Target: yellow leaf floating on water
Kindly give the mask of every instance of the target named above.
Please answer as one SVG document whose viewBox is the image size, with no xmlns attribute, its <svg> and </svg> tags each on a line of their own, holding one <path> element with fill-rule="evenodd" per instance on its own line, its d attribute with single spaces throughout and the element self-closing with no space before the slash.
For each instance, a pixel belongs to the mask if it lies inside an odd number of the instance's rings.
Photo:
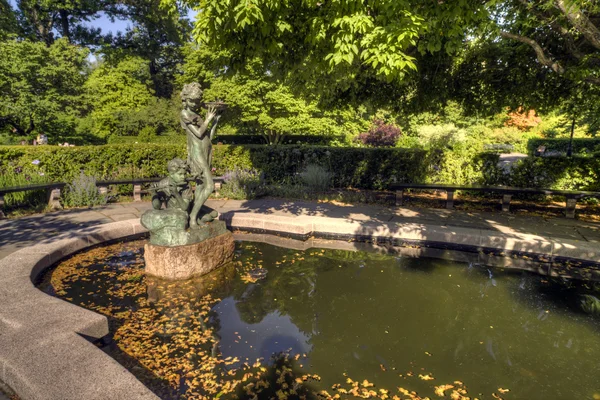
<svg viewBox="0 0 600 400">
<path fill-rule="evenodd" d="M 453 385 L 446 384 L 446 385 L 435 386 L 435 392 L 438 396 L 442 397 L 446 396 L 444 392 L 450 389 L 453 389 L 454 387 Z"/>
<path fill-rule="evenodd" d="M 510 389 L 508 389 L 498 388 L 498 392 L 501 392 L 499 393 L 504 394 L 510 391 Z M 600 396 L 599 397 L 600 399 Z"/>
<path fill-rule="evenodd" d="M 369 381 L 365 379 L 364 381 L 363 379 L 362 386 L 366 388 L 369 387 L 373 387 L 374 385 L 374 384 L 369 382 Z"/>
<path fill-rule="evenodd" d="M 435 380 L 433 379 L 435 378 L 430 375 L 429 374 L 425 375 L 419 374 L 419 378 L 426 381 L 431 380 Z"/>
</svg>

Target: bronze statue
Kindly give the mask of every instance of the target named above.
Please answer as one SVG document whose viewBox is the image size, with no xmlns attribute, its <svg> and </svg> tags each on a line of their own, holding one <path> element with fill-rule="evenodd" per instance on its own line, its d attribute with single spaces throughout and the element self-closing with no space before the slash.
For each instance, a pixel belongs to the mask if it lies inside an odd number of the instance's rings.
<svg viewBox="0 0 600 400">
<path fill-rule="evenodd" d="M 183 108 L 180 118 L 181 125 L 187 134 L 187 162 L 177 158 L 168 163 L 169 176 L 151 187 L 153 209 L 142 213 L 141 223 L 150 233 L 149 241 L 145 246 L 144 255 L 146 273 L 164 279 L 179 280 L 205 274 L 231 261 L 235 247 L 233 236 L 227 229 L 225 221 L 215 220 L 218 213 L 204 204 L 215 188 L 211 171 L 212 146 L 211 141 L 215 135 L 221 111 L 225 108 L 225 103 L 217 102 L 203 104 L 202 99 L 202 91 L 198 83 L 186 84 L 181 93 Z M 207 107 L 206 119 L 202 119 L 198 112 L 201 106 Z M 194 194 L 188 184 L 190 180 L 197 184 Z M 185 178 L 189 171 L 192 178 Z"/>
<path fill-rule="evenodd" d="M 214 190 L 214 184 L 211 171 L 212 151 L 212 140 L 215 134 L 220 116 L 219 112 L 222 108 L 219 103 L 207 103 L 207 114 L 204 121 L 197 112 L 202 103 L 202 90 L 198 82 L 184 85 L 181 95 L 183 106 L 180 122 L 187 135 L 188 164 L 193 178 L 197 184 L 195 192 L 193 205 L 190 215 L 189 224 L 192 229 L 198 228 L 198 218 L 203 205 Z M 216 212 L 211 210 L 200 217 L 202 222 L 212 221 L 216 216 Z M 207 131 L 212 122 L 212 127 Z"/>
<path fill-rule="evenodd" d="M 152 205 L 155 210 L 160 210 L 163 206 L 166 208 L 176 208 L 188 213 L 190 204 L 193 199 L 193 193 L 186 179 L 186 175 L 188 168 L 187 163 L 178 157 L 168 162 L 167 169 L 170 175 L 150 187 L 150 191 L 154 193 L 152 199 Z"/>
</svg>

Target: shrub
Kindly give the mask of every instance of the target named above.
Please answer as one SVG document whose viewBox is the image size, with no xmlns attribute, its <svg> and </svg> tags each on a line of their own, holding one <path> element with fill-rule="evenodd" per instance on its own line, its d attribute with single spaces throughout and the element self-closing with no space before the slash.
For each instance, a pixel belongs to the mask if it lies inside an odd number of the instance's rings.
<svg viewBox="0 0 600 400">
<path fill-rule="evenodd" d="M 157 136 L 155 128 L 151 126 L 144 126 L 140 131 L 137 137 L 140 142 L 145 143 L 150 143 L 154 141 Z"/>
<path fill-rule="evenodd" d="M 238 200 L 247 199 L 253 199 L 262 195 L 264 195 L 265 191 L 264 179 L 262 173 L 254 169 L 244 169 L 236 168 L 235 170 L 229 171 L 223 176 L 225 183 L 220 190 L 220 194 L 225 197 Z"/>
<path fill-rule="evenodd" d="M 541 146 L 546 146 L 546 152 L 557 152 L 566 153 L 568 149 L 570 138 L 533 138 L 528 141 L 527 148 L 529 154 L 535 154 L 536 150 Z M 580 154 L 600 152 L 600 138 L 573 138 L 573 154 Z"/>
<path fill-rule="evenodd" d="M 236 169 L 261 171 L 268 184 L 293 184 L 308 165 L 315 164 L 321 165 L 332 174 L 332 186 L 336 188 L 387 189 L 391 183 L 401 182 L 415 183 L 494 184 L 510 184 L 510 179 L 497 170 L 498 154 L 483 153 L 476 147 L 470 147 L 468 142 L 449 151 L 447 146 L 427 149 L 372 148 L 309 146 L 219 145 L 213 147 L 213 165 L 217 176 Z M 43 169 L 48 180 L 52 182 L 65 182 L 79 176 L 81 171 L 100 180 L 108 180 L 166 176 L 166 162 L 176 157 L 186 159 L 186 145 L 129 144 L 123 145 L 88 146 L 65 148 L 53 146 L 0 146 L 0 176 L 20 167 L 23 173 L 33 176 Z M 571 163 L 564 157 L 544 158 L 540 161 L 534 161 L 540 157 L 521 162 L 523 166 L 512 170 L 513 185 L 525 187 L 539 186 L 559 188 L 591 189 L 599 186 L 600 157 L 574 157 Z M 532 180 L 531 176 L 546 176 L 548 178 Z M 520 169 L 531 164 L 526 173 Z M 569 182 L 567 177 L 575 177 L 574 181 Z M 36 160 L 40 161 L 38 165 L 31 164 Z"/>
<path fill-rule="evenodd" d="M 313 164 L 309 164 L 304 171 L 299 174 L 301 180 L 310 190 L 320 192 L 325 192 L 331 188 L 333 174 L 327 171 L 322 167 L 318 165 Z"/>
<path fill-rule="evenodd" d="M 518 107 L 517 109 L 513 111 L 508 113 L 508 118 L 503 125 L 508 126 L 513 126 L 523 131 L 528 130 L 535 127 L 541 123 L 542 119 L 536 115 L 536 111 L 532 109 L 527 111 L 525 111 L 522 107 Z"/>
<path fill-rule="evenodd" d="M 96 183 L 96 179 L 94 177 L 86 176 L 82 171 L 78 178 L 74 179 L 72 183 L 68 185 L 63 197 L 63 205 L 71 207 L 79 207 L 101 205 L 105 204 L 107 200 L 105 196 L 99 193 Z"/>
<path fill-rule="evenodd" d="M 438 125 L 423 125 L 418 128 L 418 136 L 422 144 L 431 147 L 451 147 L 464 142 L 468 139 L 467 130 L 459 128 L 451 123 Z"/>
<path fill-rule="evenodd" d="M 585 190 L 596 191 L 600 190 L 600 156 L 590 157 L 530 157 L 521 160 L 512 167 L 510 174 L 503 177 L 505 184 L 521 187 L 537 187 L 570 190 Z"/>
<path fill-rule="evenodd" d="M 394 147 L 401 135 L 401 129 L 393 124 L 387 124 L 382 120 L 376 118 L 368 132 L 359 135 L 357 139 L 365 145 L 376 147 Z"/>
<path fill-rule="evenodd" d="M 22 167 L 17 167 L 11 168 L 7 168 L 0 173 L 0 188 L 19 186 L 23 186 L 42 183 L 48 183 L 51 181 L 43 171 L 32 171 L 24 172 Z M 35 190 L 10 193 L 5 195 L 5 204 L 8 209 L 26 206 L 33 207 L 37 207 L 46 204 L 47 200 L 47 191 L 44 189 L 40 190 Z"/>
</svg>

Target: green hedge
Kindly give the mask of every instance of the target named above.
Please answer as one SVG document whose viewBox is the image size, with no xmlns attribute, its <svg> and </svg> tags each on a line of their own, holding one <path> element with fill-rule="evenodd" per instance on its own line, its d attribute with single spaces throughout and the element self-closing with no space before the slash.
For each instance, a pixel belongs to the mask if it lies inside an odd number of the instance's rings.
<svg viewBox="0 0 600 400">
<path fill-rule="evenodd" d="M 533 139 L 529 139 L 527 145 L 528 154 L 535 154 L 537 150 L 541 145 L 546 147 L 546 152 L 555 151 L 565 153 L 567 152 L 569 144 L 569 138 L 537 138 Z M 573 154 L 592 153 L 600 152 L 600 137 L 598 138 L 573 138 Z"/>
<path fill-rule="evenodd" d="M 148 141 L 143 140 L 145 139 L 137 136 L 110 136 L 108 139 L 108 144 L 174 144 L 178 144 L 185 145 L 187 140 L 186 135 L 183 134 L 179 135 L 174 135 L 152 136 L 147 138 Z"/>
<path fill-rule="evenodd" d="M 327 146 L 336 141 L 343 142 L 343 138 L 332 136 L 302 135 L 284 135 L 281 140 L 280 144 L 284 145 L 316 145 Z M 259 134 L 247 135 L 231 135 L 219 134 L 215 139 L 215 143 L 236 145 L 259 144 L 268 144 L 264 136 Z"/>
<path fill-rule="evenodd" d="M 364 189 L 385 189 L 394 182 L 508 185 L 523 187 L 545 187 L 563 189 L 600 190 L 600 157 L 576 157 L 528 158 L 517 163 L 508 174 L 497 167 L 499 154 L 468 151 L 401 149 L 352 148 L 313 146 L 215 145 L 213 149 L 213 166 L 216 170 L 215 174 L 220 175 L 235 168 L 257 169 L 264 172 L 267 181 L 281 183 L 297 183 L 297 176 L 309 163 L 322 165 L 334 174 L 333 180 L 336 187 L 352 187 Z M 82 171 L 101 180 L 138 177 L 156 177 L 166 175 L 166 162 L 175 157 L 186 158 L 186 144 L 131 144 L 126 145 L 87 146 L 66 148 L 54 146 L 0 146 L 0 174 L 12 173 L 16 170 L 30 174 L 43 174 L 53 181 L 70 181 Z"/>
<path fill-rule="evenodd" d="M 0 173 L 9 173 L 19 167 L 25 173 L 43 173 L 54 181 L 70 181 L 79 175 L 80 171 L 101 180 L 138 177 L 152 177 L 161 176 L 166 172 L 166 161 L 177 156 L 185 158 L 185 145 L 106 145 L 100 146 L 65 147 L 53 146 L 0 146 Z M 36 166 L 35 160 L 39 161 Z"/>
<path fill-rule="evenodd" d="M 266 139 L 260 134 L 249 135 L 232 135 L 220 134 L 213 140 L 214 144 L 218 143 L 232 145 L 267 145 Z M 281 144 L 292 145 L 302 144 L 305 145 L 329 145 L 333 142 L 340 141 L 340 138 L 332 137 L 309 135 L 285 135 L 282 140 Z M 186 144 L 186 136 L 182 133 L 181 135 L 155 136 L 148 138 L 149 143 L 166 144 Z M 144 143 L 144 139 L 137 136 L 112 136 L 108 139 L 109 144 L 126 144 Z"/>
<path fill-rule="evenodd" d="M 385 188 L 391 182 L 424 182 L 427 177 L 427 153 L 421 150 L 350 148 L 282 145 L 278 146 L 248 145 L 244 146 L 216 145 L 213 149 L 213 165 L 218 176 L 235 168 L 256 169 L 262 171 L 269 182 L 291 182 L 309 163 L 322 164 L 334 173 L 334 182 L 338 187 Z M 43 172 L 54 181 L 70 181 L 82 171 L 101 180 L 137 177 L 153 177 L 165 175 L 167 161 L 175 157 L 186 158 L 186 145 L 132 144 L 126 145 L 87 146 L 66 148 L 54 146 L 0 146 L 0 171 L 11 171 L 18 167 L 25 173 L 36 173 Z M 34 160 L 39 160 L 39 164 L 33 164 Z"/>
<path fill-rule="evenodd" d="M 530 157 L 519 161 L 512 169 L 510 174 L 501 176 L 498 181 L 499 183 L 518 187 L 533 187 L 548 188 L 568 190 L 581 190 L 600 191 L 600 158 L 597 154 L 592 157 Z"/>
</svg>

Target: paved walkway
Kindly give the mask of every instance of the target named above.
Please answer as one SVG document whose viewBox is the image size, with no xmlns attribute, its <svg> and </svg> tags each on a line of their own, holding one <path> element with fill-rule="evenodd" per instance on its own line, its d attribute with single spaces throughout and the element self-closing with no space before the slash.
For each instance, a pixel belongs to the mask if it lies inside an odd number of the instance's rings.
<svg viewBox="0 0 600 400">
<path fill-rule="evenodd" d="M 600 223 L 586 222 L 563 218 L 552 218 L 496 212 L 470 212 L 441 209 L 421 209 L 372 205 L 336 205 L 325 203 L 271 199 L 267 200 L 260 199 L 249 201 L 223 200 L 209 200 L 207 204 L 222 213 L 229 212 L 251 212 L 278 215 L 295 216 L 323 216 L 355 221 L 414 223 L 454 227 L 463 227 L 500 232 L 506 234 L 533 234 L 548 238 L 577 240 L 600 243 Z M 150 202 L 113 204 L 89 209 L 76 209 L 36 215 L 13 219 L 0 220 L 0 259 L 19 249 L 71 230 L 83 228 L 95 225 L 136 218 L 151 207 Z"/>
</svg>

